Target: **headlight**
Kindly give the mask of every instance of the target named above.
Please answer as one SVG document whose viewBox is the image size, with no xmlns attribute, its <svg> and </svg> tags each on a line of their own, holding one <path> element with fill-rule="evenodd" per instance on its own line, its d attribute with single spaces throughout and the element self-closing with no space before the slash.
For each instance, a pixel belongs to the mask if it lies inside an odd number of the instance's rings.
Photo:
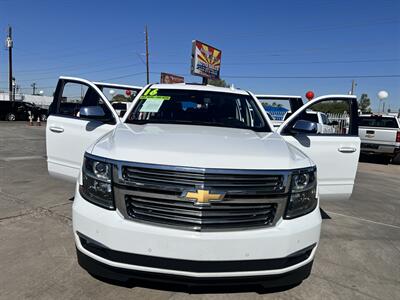
<svg viewBox="0 0 400 300">
<path fill-rule="evenodd" d="M 112 165 L 106 162 L 98 160 L 85 156 L 84 159 L 82 173 L 82 184 L 80 187 L 80 192 L 83 198 L 92 203 L 107 209 L 113 210 L 115 207 L 113 196 L 112 181 Z"/>
<path fill-rule="evenodd" d="M 308 168 L 309 169 L 300 170 L 293 173 L 291 183 L 291 195 L 289 199 L 285 215 L 285 218 L 288 219 L 296 218 L 311 212 L 316 208 L 318 200 L 316 194 L 316 171 L 313 167 L 312 169 Z"/>
</svg>

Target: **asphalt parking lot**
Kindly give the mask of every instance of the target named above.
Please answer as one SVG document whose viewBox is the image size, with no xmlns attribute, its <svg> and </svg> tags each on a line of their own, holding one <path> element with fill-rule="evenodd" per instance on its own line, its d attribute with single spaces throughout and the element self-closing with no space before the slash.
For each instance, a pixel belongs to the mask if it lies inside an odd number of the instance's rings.
<svg viewBox="0 0 400 300">
<path fill-rule="evenodd" d="M 71 209 L 74 185 L 48 177 L 45 156 L 45 127 L 30 127 L 24 122 L 0 123 L 0 299 L 161 299 L 300 299 L 400 299 L 400 166 L 366 162 L 360 163 L 354 192 L 350 201 L 343 203 L 332 202 L 321 204 L 325 212 L 321 240 L 314 264 L 312 275 L 300 285 L 284 291 L 259 291 L 247 289 L 188 290 L 182 287 L 167 287 L 154 285 L 134 287 L 118 286 L 95 279 L 79 267 L 76 260 L 71 223 Z"/>
</svg>

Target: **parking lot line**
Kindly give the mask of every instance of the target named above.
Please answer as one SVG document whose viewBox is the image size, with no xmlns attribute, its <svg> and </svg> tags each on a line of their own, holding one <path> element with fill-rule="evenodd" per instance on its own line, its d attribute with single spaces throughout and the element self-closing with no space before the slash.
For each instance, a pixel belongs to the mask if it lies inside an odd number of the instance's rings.
<svg viewBox="0 0 400 300">
<path fill-rule="evenodd" d="M 0 158 L 0 160 L 8 162 L 12 161 L 29 160 L 43 159 L 46 157 L 44 156 L 20 156 L 16 157 L 12 157 Z"/>
<path fill-rule="evenodd" d="M 354 219 L 371 223 L 379 225 L 386 226 L 398 229 L 400 229 L 400 226 L 398 226 L 390 224 L 379 222 L 374 221 L 367 219 L 357 217 L 349 215 L 342 214 L 329 211 L 325 211 L 326 213 L 331 214 L 338 215 L 343 217 L 347 217 L 353 219 Z"/>
</svg>

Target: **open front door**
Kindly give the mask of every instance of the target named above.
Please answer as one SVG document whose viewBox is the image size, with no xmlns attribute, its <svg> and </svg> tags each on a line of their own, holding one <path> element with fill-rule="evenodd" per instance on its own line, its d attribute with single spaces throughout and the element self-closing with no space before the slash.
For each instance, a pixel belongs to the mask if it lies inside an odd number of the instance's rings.
<svg viewBox="0 0 400 300">
<path fill-rule="evenodd" d="M 84 152 L 98 139 L 113 129 L 120 121 L 119 117 L 111 105 L 109 101 L 98 87 L 93 83 L 84 79 L 65 77 L 60 77 L 55 93 L 53 102 L 50 107 L 46 130 L 46 141 L 48 170 L 50 175 L 72 181 L 76 180 L 82 163 Z M 84 113 L 84 107 L 88 113 Z"/>
<path fill-rule="evenodd" d="M 360 140 L 358 136 L 358 117 L 356 96 L 344 95 L 331 95 L 319 97 L 307 103 L 290 117 L 279 127 L 277 131 L 285 140 L 298 148 L 314 161 L 317 167 L 317 174 L 320 200 L 346 200 L 351 196 L 357 169 L 360 150 Z"/>
</svg>

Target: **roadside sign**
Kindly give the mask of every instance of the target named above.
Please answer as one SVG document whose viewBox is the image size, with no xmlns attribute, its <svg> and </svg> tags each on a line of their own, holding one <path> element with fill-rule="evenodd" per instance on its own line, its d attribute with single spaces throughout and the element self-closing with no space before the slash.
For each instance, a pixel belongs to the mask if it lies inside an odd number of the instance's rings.
<svg viewBox="0 0 400 300">
<path fill-rule="evenodd" d="M 192 41 L 192 54 L 191 75 L 199 76 L 210 79 L 219 79 L 220 77 L 221 54 L 223 53 L 219 50 L 211 46 L 196 40 Z"/>
<path fill-rule="evenodd" d="M 161 75 L 160 83 L 170 84 L 179 83 L 184 83 L 184 77 L 172 74 L 162 72 Z"/>
</svg>

